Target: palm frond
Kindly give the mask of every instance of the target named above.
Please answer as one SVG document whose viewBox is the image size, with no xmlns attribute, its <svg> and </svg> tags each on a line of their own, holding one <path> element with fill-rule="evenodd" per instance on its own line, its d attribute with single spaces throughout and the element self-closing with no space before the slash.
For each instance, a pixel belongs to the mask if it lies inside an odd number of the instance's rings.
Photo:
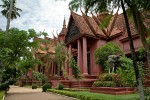
<svg viewBox="0 0 150 100">
<path fill-rule="evenodd" d="M 8 16 L 10 5 L 10 1 L 8 0 L 2 0 L 3 5 L 0 5 L 3 9 L 1 12 L 1 14 L 7 18 Z M 12 20 L 18 18 L 16 17 L 20 17 L 19 11 L 23 11 L 21 9 L 16 7 L 15 4 L 16 4 L 16 0 L 13 0 L 13 8 L 11 18 Z"/>
</svg>

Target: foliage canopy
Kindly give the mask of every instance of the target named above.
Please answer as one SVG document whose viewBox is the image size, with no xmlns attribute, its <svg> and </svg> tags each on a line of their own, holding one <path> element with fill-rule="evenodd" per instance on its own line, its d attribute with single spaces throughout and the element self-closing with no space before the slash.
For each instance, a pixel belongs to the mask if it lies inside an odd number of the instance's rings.
<svg viewBox="0 0 150 100">
<path fill-rule="evenodd" d="M 117 44 L 110 42 L 108 42 L 108 43 L 97 49 L 96 49 L 95 53 L 95 57 L 96 63 L 102 66 L 104 71 L 107 65 L 106 61 L 107 61 L 109 55 L 113 55 L 122 54 L 123 52 L 119 47 Z"/>
</svg>

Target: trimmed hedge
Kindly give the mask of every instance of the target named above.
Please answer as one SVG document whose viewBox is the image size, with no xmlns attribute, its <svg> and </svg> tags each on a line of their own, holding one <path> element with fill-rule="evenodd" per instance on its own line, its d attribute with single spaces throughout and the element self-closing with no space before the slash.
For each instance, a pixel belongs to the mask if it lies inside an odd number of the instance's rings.
<svg viewBox="0 0 150 100">
<path fill-rule="evenodd" d="M 37 89 L 38 85 L 37 87 L 37 84 L 32 84 L 32 89 Z"/>
<path fill-rule="evenodd" d="M 73 92 L 60 90 L 48 89 L 49 92 L 51 92 L 63 95 L 71 97 L 77 98 L 81 100 L 106 100 L 102 98 L 94 98 L 90 96 L 86 96 L 81 94 L 77 94 Z"/>
<path fill-rule="evenodd" d="M 63 90 L 64 89 L 64 85 L 60 83 L 58 87 L 58 90 Z"/>
<path fill-rule="evenodd" d="M 73 88 L 65 88 L 62 90 L 71 91 L 89 91 L 91 89 L 85 89 Z"/>
<path fill-rule="evenodd" d="M 9 86 L 7 83 L 2 83 L 0 86 L 0 91 L 4 90 L 5 91 L 9 90 L 10 87 Z"/>
<path fill-rule="evenodd" d="M 116 87 L 116 83 L 115 83 L 112 81 L 96 81 L 91 85 L 94 87 Z"/>
</svg>

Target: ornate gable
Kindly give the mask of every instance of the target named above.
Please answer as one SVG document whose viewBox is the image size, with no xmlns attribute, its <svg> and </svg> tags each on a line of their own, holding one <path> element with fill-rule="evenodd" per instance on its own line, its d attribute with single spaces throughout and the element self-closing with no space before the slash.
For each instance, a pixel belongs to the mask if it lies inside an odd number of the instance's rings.
<svg viewBox="0 0 150 100">
<path fill-rule="evenodd" d="M 75 23 L 74 19 L 71 17 L 71 19 L 69 23 L 68 30 L 67 34 L 66 35 L 65 42 L 68 43 L 73 39 L 77 37 L 80 33 L 79 29 L 78 28 Z"/>
</svg>

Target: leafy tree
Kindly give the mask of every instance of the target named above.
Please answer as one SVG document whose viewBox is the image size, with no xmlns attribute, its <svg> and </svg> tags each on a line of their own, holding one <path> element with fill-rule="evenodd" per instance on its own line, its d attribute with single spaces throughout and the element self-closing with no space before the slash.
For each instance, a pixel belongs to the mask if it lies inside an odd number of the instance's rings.
<svg viewBox="0 0 150 100">
<path fill-rule="evenodd" d="M 109 55 L 113 55 L 122 54 L 123 52 L 119 47 L 119 46 L 114 43 L 110 42 L 108 42 L 108 43 L 99 48 L 95 51 L 95 57 L 96 63 L 102 66 L 104 68 L 102 69 L 106 71 L 107 64 L 106 60 L 107 61 Z"/>
<path fill-rule="evenodd" d="M 13 19 L 11 20 L 18 18 L 16 17 L 20 17 L 19 11 L 23 11 L 21 9 L 16 7 L 15 4 L 16 4 L 16 0 L 2 0 L 3 5 L 0 5 L 3 9 L 1 12 L 1 14 L 7 18 L 6 32 L 7 34 L 10 26 L 10 20 Z"/>
<path fill-rule="evenodd" d="M 28 68 L 30 64 L 31 66 L 31 62 L 25 63 L 27 61 L 29 61 L 29 58 L 32 58 L 32 54 L 31 50 L 32 48 L 36 48 L 38 45 L 39 44 L 35 41 L 32 41 L 33 38 L 36 37 L 40 36 L 40 34 L 37 34 L 33 29 L 27 30 L 29 31 L 20 30 L 16 28 L 12 28 L 11 30 L 10 28 L 10 32 L 8 36 L 6 38 L 5 36 L 5 32 L 3 31 L 0 32 L 0 60 L 2 64 L 1 65 L 2 68 L 4 69 L 9 68 L 11 67 L 16 68 L 20 62 L 25 62 L 22 64 L 28 66 Z"/>
<path fill-rule="evenodd" d="M 26 75 L 26 77 L 28 72 L 31 68 L 34 69 L 36 65 L 36 64 L 40 62 L 38 59 L 35 59 L 30 57 L 24 60 L 21 60 L 18 65 L 17 68 L 19 71 L 22 71 L 22 74 Z"/>
</svg>

